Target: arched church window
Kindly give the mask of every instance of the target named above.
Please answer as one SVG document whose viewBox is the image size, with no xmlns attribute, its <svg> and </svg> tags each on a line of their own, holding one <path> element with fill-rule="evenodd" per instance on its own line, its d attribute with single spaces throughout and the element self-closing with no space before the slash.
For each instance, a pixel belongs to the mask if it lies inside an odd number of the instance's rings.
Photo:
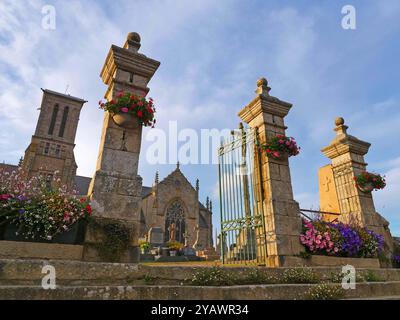
<svg viewBox="0 0 400 320">
<path fill-rule="evenodd" d="M 65 129 L 67 119 L 69 111 L 69 107 L 67 105 L 64 109 L 62 120 L 59 132 L 59 137 L 63 137 Z"/>
<path fill-rule="evenodd" d="M 49 135 L 52 135 L 53 133 L 56 121 L 59 109 L 59 105 L 57 103 L 54 107 L 52 115 L 48 132 Z"/>
<path fill-rule="evenodd" d="M 167 209 L 166 213 L 165 228 L 165 242 L 174 240 L 179 242 L 184 243 L 185 225 L 185 214 L 184 208 L 181 201 L 177 200 L 172 202 Z"/>
</svg>

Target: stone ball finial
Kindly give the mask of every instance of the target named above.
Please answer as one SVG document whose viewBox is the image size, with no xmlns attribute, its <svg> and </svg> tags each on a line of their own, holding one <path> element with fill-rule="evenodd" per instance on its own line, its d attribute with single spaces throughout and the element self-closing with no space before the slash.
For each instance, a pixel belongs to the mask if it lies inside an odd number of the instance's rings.
<svg viewBox="0 0 400 320">
<path fill-rule="evenodd" d="M 263 78 L 258 79 L 257 82 L 257 87 L 266 86 L 268 86 L 268 82 L 266 78 L 263 77 Z"/>
<path fill-rule="evenodd" d="M 130 32 L 129 34 L 128 32 L 127 39 L 128 41 L 132 41 L 140 43 L 141 39 L 140 35 L 138 33 L 134 32 Z"/>
<path fill-rule="evenodd" d="M 338 126 L 344 125 L 345 122 L 343 118 L 341 117 L 337 117 L 335 120 L 335 125 Z"/>
</svg>

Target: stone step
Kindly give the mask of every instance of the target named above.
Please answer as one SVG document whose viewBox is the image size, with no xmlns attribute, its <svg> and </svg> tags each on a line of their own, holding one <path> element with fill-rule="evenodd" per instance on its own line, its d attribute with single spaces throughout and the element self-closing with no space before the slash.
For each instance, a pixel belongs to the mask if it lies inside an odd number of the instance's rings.
<svg viewBox="0 0 400 320">
<path fill-rule="evenodd" d="M 182 265 L 176 264 L 172 266 L 167 265 L 147 264 L 100 263 L 90 262 L 52 260 L 0 260 L 0 285 L 4 286 L 11 285 L 22 285 L 31 286 L 40 285 L 43 277 L 42 270 L 43 266 L 48 264 L 54 266 L 56 273 L 57 284 L 73 286 L 96 285 L 102 286 L 111 285 L 146 285 L 150 284 L 169 285 L 180 285 L 184 283 L 186 279 L 191 279 L 194 273 L 202 270 L 211 268 L 214 265 L 201 263 L 188 265 Z M 236 277 L 243 278 L 252 270 L 259 270 L 271 276 L 279 277 L 287 268 L 243 267 L 227 267 L 223 269 L 233 273 Z M 360 272 L 372 272 L 376 279 L 380 281 L 400 281 L 400 269 L 356 269 Z M 315 267 L 310 268 L 324 280 L 333 273 L 337 273 L 341 272 L 341 267 Z"/>
<path fill-rule="evenodd" d="M 16 299 L 29 300 L 70 300 L 74 299 L 85 300 L 95 299 L 110 300 L 139 300 L 143 299 L 150 300 L 301 300 L 310 298 L 309 291 L 316 284 L 276 284 L 272 285 L 252 285 L 246 286 L 212 287 L 186 286 L 59 286 L 54 290 L 46 290 L 39 286 L 0 286 L 0 300 L 12 300 Z M 361 299 L 392 298 L 400 296 L 400 281 L 394 282 L 384 282 L 366 283 L 358 284 L 355 290 L 346 290 L 344 299 Z"/>
</svg>

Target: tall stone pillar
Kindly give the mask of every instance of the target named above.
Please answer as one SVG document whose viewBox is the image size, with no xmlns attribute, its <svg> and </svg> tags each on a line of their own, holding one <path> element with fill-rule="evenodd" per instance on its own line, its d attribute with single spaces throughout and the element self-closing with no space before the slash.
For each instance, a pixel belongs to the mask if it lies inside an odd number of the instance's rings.
<svg viewBox="0 0 400 320">
<path fill-rule="evenodd" d="M 359 190 L 356 185 L 354 179 L 357 175 L 366 170 L 367 164 L 364 159 L 370 147 L 370 143 L 361 140 L 347 133 L 348 128 L 344 123 L 344 118 L 336 118 L 335 125 L 336 137 L 331 141 L 330 145 L 321 150 L 327 157 L 331 159 L 331 168 L 333 175 L 337 198 L 341 215 L 339 220 L 347 223 L 352 222 L 356 222 L 380 234 L 385 235 L 387 246 L 392 247 L 392 241 L 388 227 L 389 223 L 381 216 L 375 210 L 373 199 L 371 193 L 365 193 Z"/>
<path fill-rule="evenodd" d="M 105 260 L 101 253 L 107 250 L 112 252 L 113 248 L 103 248 L 113 242 L 108 238 L 117 224 L 120 228 L 116 232 L 121 232 L 121 227 L 129 232 L 129 242 L 118 260 L 125 262 L 137 262 L 139 258 L 138 242 L 140 222 L 140 215 L 142 184 L 142 179 L 138 174 L 138 165 L 141 143 L 142 127 L 138 124 L 132 127 L 120 127 L 114 121 L 107 111 L 104 116 L 104 120 L 97 163 L 96 172 L 91 182 L 88 194 L 92 202 L 94 222 L 88 226 L 84 256 L 84 260 Z M 112 45 L 107 57 L 100 75 L 103 81 L 108 87 L 105 94 L 107 100 L 117 99 L 117 94 L 122 91 L 145 96 L 150 89 L 146 86 L 161 63 L 137 52 L 140 47 L 140 36 L 136 33 L 129 33 L 124 48 Z"/>
<path fill-rule="evenodd" d="M 268 265 L 273 267 L 285 265 L 285 257 L 290 256 L 297 255 L 304 250 L 299 240 L 299 236 L 301 231 L 301 222 L 299 205 L 293 198 L 293 196 L 288 157 L 278 160 L 270 158 L 263 154 L 261 156 L 261 164 L 262 180 L 264 196 L 264 219 L 266 224 Z M 292 106 L 292 104 L 282 101 L 275 97 L 269 95 L 270 88 L 266 79 L 262 78 L 257 81 L 256 97 L 245 107 L 239 113 L 239 117 L 248 124 L 252 128 L 258 128 L 259 138 L 260 143 L 264 143 L 269 139 L 279 134 L 285 134 L 286 127 L 284 123 L 284 118 L 288 113 Z M 258 168 L 258 164 L 254 164 L 254 169 Z"/>
</svg>

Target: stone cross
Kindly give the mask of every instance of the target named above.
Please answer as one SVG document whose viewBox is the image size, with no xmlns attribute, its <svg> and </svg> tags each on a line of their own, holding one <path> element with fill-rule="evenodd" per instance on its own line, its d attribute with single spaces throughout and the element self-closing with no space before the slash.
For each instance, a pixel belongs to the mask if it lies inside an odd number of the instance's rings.
<svg viewBox="0 0 400 320">
<path fill-rule="evenodd" d="M 326 175 L 325 179 L 325 183 L 324 181 L 323 186 L 325 186 L 325 191 L 328 192 L 329 192 L 330 188 L 329 189 L 329 184 L 333 183 L 332 182 L 332 180 L 328 177 Z"/>
</svg>

